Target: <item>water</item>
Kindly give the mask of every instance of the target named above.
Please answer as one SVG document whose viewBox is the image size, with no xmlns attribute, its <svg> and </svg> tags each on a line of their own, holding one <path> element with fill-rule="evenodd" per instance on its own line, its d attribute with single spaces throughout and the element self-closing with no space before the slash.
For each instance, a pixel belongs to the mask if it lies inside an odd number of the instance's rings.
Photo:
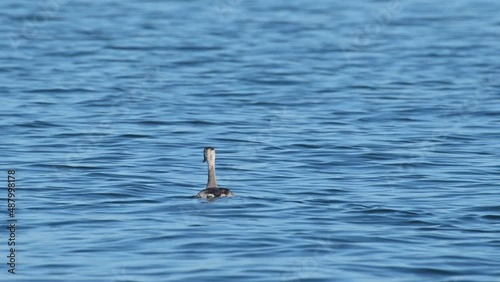
<svg viewBox="0 0 500 282">
<path fill-rule="evenodd" d="M 3 38 L 0 62 L 2 98 L 0 155 L 4 178 L 8 169 L 16 169 L 17 275 L 7 273 L 7 231 L 1 228 L 1 281 L 500 281 L 500 149 L 499 40 L 500 22 L 498 1 L 313 1 L 75 1 L 1 1 Z M 204 146 L 217 147 L 218 183 L 233 190 L 237 197 L 210 202 L 193 197 L 206 185 L 206 166 L 201 163 Z M 2 189 L 2 226 L 6 227 L 6 189 Z"/>
</svg>

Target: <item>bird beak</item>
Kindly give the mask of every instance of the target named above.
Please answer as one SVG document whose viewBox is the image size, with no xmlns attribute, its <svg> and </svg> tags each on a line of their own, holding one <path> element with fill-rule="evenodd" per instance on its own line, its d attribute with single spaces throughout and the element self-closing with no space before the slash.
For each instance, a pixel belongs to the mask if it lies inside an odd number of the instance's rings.
<svg viewBox="0 0 500 282">
<path fill-rule="evenodd" d="M 202 163 L 206 162 L 207 158 L 206 160 L 206 156 L 204 156 L 204 158 L 202 162 Z"/>
</svg>

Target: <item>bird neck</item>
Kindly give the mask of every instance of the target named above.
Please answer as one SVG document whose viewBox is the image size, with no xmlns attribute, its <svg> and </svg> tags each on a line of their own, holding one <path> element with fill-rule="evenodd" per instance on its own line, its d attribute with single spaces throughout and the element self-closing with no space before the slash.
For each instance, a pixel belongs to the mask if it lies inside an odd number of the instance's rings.
<svg viewBox="0 0 500 282">
<path fill-rule="evenodd" d="M 216 176 L 215 169 L 215 162 L 213 161 L 209 161 L 208 164 L 208 180 L 206 189 L 207 188 L 217 188 Z"/>
</svg>

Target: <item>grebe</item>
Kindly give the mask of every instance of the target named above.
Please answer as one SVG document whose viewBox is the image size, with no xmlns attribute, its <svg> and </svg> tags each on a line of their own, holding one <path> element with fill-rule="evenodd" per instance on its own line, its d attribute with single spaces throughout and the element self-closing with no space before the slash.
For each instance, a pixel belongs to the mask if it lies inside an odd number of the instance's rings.
<svg viewBox="0 0 500 282">
<path fill-rule="evenodd" d="M 208 181 L 205 189 L 201 191 L 197 194 L 197 197 L 204 198 L 229 197 L 231 197 L 234 195 L 229 189 L 223 188 L 219 188 L 216 181 L 215 164 L 215 148 L 211 147 L 205 147 L 204 150 L 204 158 L 203 162 L 207 162 L 208 166 Z"/>
</svg>

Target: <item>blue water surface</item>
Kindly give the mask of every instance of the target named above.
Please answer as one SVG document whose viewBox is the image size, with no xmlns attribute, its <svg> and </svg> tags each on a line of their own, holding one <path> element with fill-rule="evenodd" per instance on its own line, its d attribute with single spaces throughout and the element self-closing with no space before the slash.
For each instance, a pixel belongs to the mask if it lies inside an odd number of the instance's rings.
<svg viewBox="0 0 500 282">
<path fill-rule="evenodd" d="M 2 96 L 0 155 L 4 181 L 1 185 L 0 281 L 442 281 L 500 281 L 500 2 L 491 0 L 421 1 L 399 0 L 331 1 L 266 1 L 226 0 L 204 1 L 84 1 L 78 0 L 0 1 L 1 26 L 0 81 Z M 237 196 L 210 202 L 193 197 L 206 185 L 206 165 L 201 163 L 204 146 L 216 147 L 218 184 L 231 189 Z M 8 274 L 7 169 L 16 169 L 16 275 Z"/>
</svg>

